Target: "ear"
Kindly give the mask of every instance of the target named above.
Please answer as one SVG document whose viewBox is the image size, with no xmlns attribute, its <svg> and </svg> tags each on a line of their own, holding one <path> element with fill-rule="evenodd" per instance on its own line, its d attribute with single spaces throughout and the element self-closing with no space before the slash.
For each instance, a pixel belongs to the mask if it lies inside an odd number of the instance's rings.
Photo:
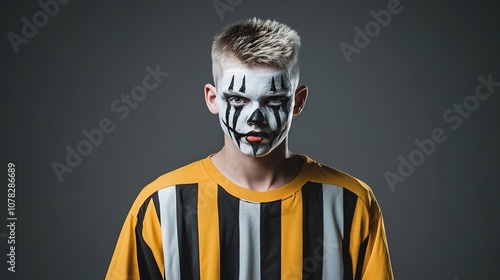
<svg viewBox="0 0 500 280">
<path fill-rule="evenodd" d="M 295 116 L 299 115 L 302 111 L 305 105 L 307 99 L 308 93 L 308 88 L 304 85 L 302 85 L 298 87 L 295 92 L 295 104 L 293 110 L 293 115 Z"/>
<path fill-rule="evenodd" d="M 218 109 L 216 103 L 216 89 L 213 85 L 209 84 L 206 84 L 204 87 L 204 93 L 206 104 L 209 110 L 212 114 L 218 114 Z"/>
</svg>

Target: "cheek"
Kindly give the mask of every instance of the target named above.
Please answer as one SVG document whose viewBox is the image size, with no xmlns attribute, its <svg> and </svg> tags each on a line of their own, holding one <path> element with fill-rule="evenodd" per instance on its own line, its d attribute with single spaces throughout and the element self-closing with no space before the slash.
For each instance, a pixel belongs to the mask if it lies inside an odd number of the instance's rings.
<svg viewBox="0 0 500 280">
<path fill-rule="evenodd" d="M 224 101 L 222 97 L 218 96 L 216 98 L 216 102 L 215 102 L 217 107 L 219 111 L 219 113 L 221 112 L 225 112 L 227 106 L 227 102 L 225 100 Z"/>
<path fill-rule="evenodd" d="M 231 107 L 227 102 L 227 101 L 220 97 L 219 97 L 216 104 L 218 108 L 218 114 L 220 119 L 225 121 L 226 123 L 226 119 L 228 118 L 228 113 L 232 114 L 233 113 L 233 109 Z"/>
<path fill-rule="evenodd" d="M 282 107 L 272 107 L 267 110 L 266 111 L 266 115 L 267 121 L 271 129 L 275 130 L 283 127 L 287 124 L 289 119 L 290 119 L 290 114 L 287 112 L 291 112 L 286 107 L 280 106 Z"/>
<path fill-rule="evenodd" d="M 218 97 L 216 104 L 216 105 L 218 109 L 218 117 L 221 125 L 223 129 L 227 129 L 227 107 L 228 109 L 227 103 L 223 100 L 219 98 Z"/>
<path fill-rule="evenodd" d="M 293 115 L 292 107 L 293 107 L 292 99 L 290 98 L 285 105 L 284 105 L 280 108 L 280 112 L 282 115 L 282 119 L 283 123 L 288 123 L 291 119 Z"/>
<path fill-rule="evenodd" d="M 231 110 L 234 111 L 236 115 L 236 122 L 234 123 L 236 130 L 243 128 L 247 123 L 247 121 L 250 117 L 252 113 L 253 112 L 251 107 L 249 106 L 246 106 Z"/>
</svg>

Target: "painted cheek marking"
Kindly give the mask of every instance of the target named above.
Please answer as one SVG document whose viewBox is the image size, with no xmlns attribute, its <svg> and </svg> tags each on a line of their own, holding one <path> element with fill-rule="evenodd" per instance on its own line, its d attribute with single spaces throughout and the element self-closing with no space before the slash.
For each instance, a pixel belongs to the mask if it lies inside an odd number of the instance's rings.
<svg viewBox="0 0 500 280">
<path fill-rule="evenodd" d="M 288 117 L 289 111 L 289 105 L 291 102 L 291 98 L 287 97 L 286 100 L 287 98 L 286 102 L 282 102 L 284 103 L 278 108 L 272 108 L 275 109 L 275 116 L 278 123 L 278 127 L 281 127 L 281 119 L 279 115 L 279 110 L 280 108 L 283 112 L 286 118 L 287 115 Z M 279 139 L 285 131 L 287 127 L 286 125 L 278 134 L 278 135 L 275 137 Z"/>
<path fill-rule="evenodd" d="M 275 106 L 271 107 L 273 111 L 274 115 L 277 125 L 277 131 L 280 131 L 281 129 L 281 119 L 279 113 L 279 107 L 273 107 Z M 272 145 L 272 144 L 277 137 L 272 137 L 274 138 L 270 139 L 269 144 L 270 148 Z M 279 135 L 278 136 L 279 138 Z"/>
<path fill-rule="evenodd" d="M 231 107 L 228 100 L 227 102 L 226 100 L 227 105 L 226 106 L 226 113 L 225 117 L 226 119 L 224 123 L 228 129 L 228 133 L 231 139 L 233 138 L 232 134 L 231 133 L 231 129 L 230 131 L 228 123 L 230 112 Z"/>
<path fill-rule="evenodd" d="M 236 130 L 229 126 L 229 124 L 228 124 L 224 121 L 222 121 L 224 125 L 228 130 L 229 131 L 233 133 L 235 138 L 240 138 L 246 135 L 242 134 L 241 134 L 236 131 Z"/>
<path fill-rule="evenodd" d="M 236 125 L 241 112 L 243 107 L 241 106 L 239 107 L 235 107 L 235 111 L 233 115 L 233 130 L 236 131 Z M 237 143 L 238 147 L 240 147 L 240 137 L 236 137 L 236 135 L 235 134 L 235 139 Z"/>
<path fill-rule="evenodd" d="M 292 97 L 286 97 L 286 102 L 283 102 L 281 106 L 282 109 L 286 116 L 289 112 L 289 106 L 291 103 Z M 288 89 L 285 84 L 285 82 L 282 74 L 281 76 L 281 90 L 288 90 Z"/>
<path fill-rule="evenodd" d="M 233 117 L 233 121 L 232 125 L 233 129 L 236 129 L 237 122 L 239 117 L 242 110 L 242 107 L 235 107 L 235 111 Z"/>
<path fill-rule="evenodd" d="M 228 133 L 231 139 L 233 138 L 232 133 L 231 135 L 231 131 L 229 128 L 229 124 L 228 126 L 230 111 L 231 107 L 228 98 L 226 98 L 227 107 L 226 108 L 225 121 L 225 125 L 228 129 Z M 234 75 L 233 75 L 229 86 L 228 89 L 228 91 L 232 91 L 233 90 L 234 82 Z"/>
<path fill-rule="evenodd" d="M 286 102 L 283 102 L 281 106 L 281 108 L 286 116 L 287 115 L 289 114 L 289 108 L 292 100 L 291 97 L 286 97 Z"/>
</svg>

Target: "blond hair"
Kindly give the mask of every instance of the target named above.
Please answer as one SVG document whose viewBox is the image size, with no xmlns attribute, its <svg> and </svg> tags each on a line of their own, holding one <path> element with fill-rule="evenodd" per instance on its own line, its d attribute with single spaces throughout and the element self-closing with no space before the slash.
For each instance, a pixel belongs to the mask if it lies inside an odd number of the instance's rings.
<svg viewBox="0 0 500 280">
<path fill-rule="evenodd" d="M 212 68 L 214 81 L 216 86 L 218 79 L 222 77 L 225 60 L 229 58 L 233 57 L 246 65 L 257 66 L 261 65 L 275 67 L 280 69 L 286 71 L 293 86 L 295 88 L 298 81 L 299 73 L 298 53 L 300 46 L 300 38 L 296 31 L 284 24 L 276 21 L 253 18 L 234 23 L 224 27 L 222 32 L 215 36 L 212 48 Z"/>
</svg>

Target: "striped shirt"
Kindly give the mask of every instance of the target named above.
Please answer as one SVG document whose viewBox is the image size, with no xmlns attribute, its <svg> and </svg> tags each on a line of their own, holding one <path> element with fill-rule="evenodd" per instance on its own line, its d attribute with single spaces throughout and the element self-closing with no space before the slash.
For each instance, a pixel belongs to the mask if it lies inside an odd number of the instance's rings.
<svg viewBox="0 0 500 280">
<path fill-rule="evenodd" d="M 211 162 L 209 157 L 163 175 L 145 187 L 139 194 L 126 218 L 105 279 L 227 280 L 332 279 L 361 279 L 380 280 L 393 279 L 383 221 L 379 206 L 370 188 L 361 181 L 351 176 L 316 162 L 303 155 L 304 163 L 299 175 L 290 183 L 281 188 L 265 192 L 257 192 L 236 185 L 223 176 Z"/>
</svg>

